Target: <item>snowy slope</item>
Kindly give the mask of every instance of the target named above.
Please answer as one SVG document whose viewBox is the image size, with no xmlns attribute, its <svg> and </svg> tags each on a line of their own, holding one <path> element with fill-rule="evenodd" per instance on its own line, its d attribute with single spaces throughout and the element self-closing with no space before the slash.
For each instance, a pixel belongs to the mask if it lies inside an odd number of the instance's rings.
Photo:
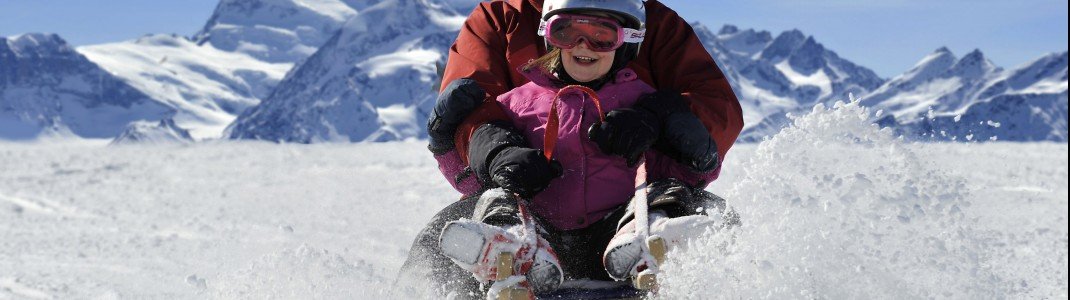
<svg viewBox="0 0 1070 300">
<path fill-rule="evenodd" d="M 234 139 L 253 139 L 307 143 L 323 141 L 342 141 L 346 142 L 396 140 L 421 136 L 427 108 L 431 106 L 436 93 L 432 86 L 437 79 L 436 65 L 444 63 L 446 50 L 451 45 L 464 18 L 451 7 L 424 0 L 389 0 L 367 8 L 352 19 L 314 55 L 290 73 L 261 105 L 242 114 L 228 129 L 227 137 Z"/>
<path fill-rule="evenodd" d="M 217 49 L 209 45 L 198 45 L 184 37 L 169 35 L 150 35 L 132 41 L 80 47 L 78 51 L 108 71 L 154 99 L 175 109 L 177 113 L 174 119 L 179 126 L 190 130 L 196 139 L 217 138 L 240 112 L 259 103 L 261 98 L 266 97 L 294 63 L 269 63 L 239 52 L 230 52 Z"/>
<path fill-rule="evenodd" d="M 101 138 L 115 136 L 131 121 L 142 120 L 159 120 L 174 114 L 174 109 L 154 101 L 150 97 L 103 70 L 70 47 L 63 39 L 53 34 L 27 34 L 9 38 L 0 38 L 0 139 L 32 139 L 44 134 L 71 134 L 82 137 Z"/>
<path fill-rule="evenodd" d="M 458 197 L 441 175 L 422 142 L 304 145 L 233 141 L 182 146 L 105 147 L 101 144 L 0 144 L 0 254 L 0 299 L 47 298 L 72 299 L 203 299 L 207 298 L 424 299 L 436 297 L 421 294 L 428 282 L 400 282 L 414 290 L 390 291 L 414 236 L 436 211 Z M 1065 298 L 1067 294 L 1067 145 L 1050 143 L 906 144 L 864 122 L 869 118 L 856 107 L 843 106 L 792 120 L 793 127 L 765 144 L 735 146 L 720 178 L 709 190 L 727 197 L 744 222 L 738 231 L 706 234 L 687 249 L 671 253 L 661 292 L 668 299 L 905 298 Z M 981 163 L 1011 160 L 1015 164 Z"/>
</svg>

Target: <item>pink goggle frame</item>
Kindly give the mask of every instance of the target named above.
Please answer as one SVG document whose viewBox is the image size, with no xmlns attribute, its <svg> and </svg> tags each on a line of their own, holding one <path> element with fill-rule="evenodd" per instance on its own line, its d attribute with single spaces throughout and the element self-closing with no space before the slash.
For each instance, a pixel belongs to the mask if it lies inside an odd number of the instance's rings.
<svg viewBox="0 0 1070 300">
<path fill-rule="evenodd" d="M 538 34 L 546 39 L 551 45 L 564 49 L 570 49 L 576 47 L 581 41 L 585 41 L 592 50 L 599 52 L 606 52 L 615 50 L 625 43 L 641 43 L 645 37 L 645 31 L 622 27 L 616 19 L 595 16 L 566 14 L 558 14 L 540 23 Z M 606 34 L 605 30 L 614 31 Z"/>
</svg>

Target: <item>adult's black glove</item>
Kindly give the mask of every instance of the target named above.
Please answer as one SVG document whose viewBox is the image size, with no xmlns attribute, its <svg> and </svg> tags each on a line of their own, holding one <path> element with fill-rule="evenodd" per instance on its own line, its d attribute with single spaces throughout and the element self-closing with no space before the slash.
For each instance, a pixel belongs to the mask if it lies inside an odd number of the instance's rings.
<svg viewBox="0 0 1070 300">
<path fill-rule="evenodd" d="M 610 111 L 603 122 L 592 125 L 588 131 L 588 136 L 599 148 L 605 154 L 621 156 L 625 158 L 628 166 L 635 166 L 639 159 L 656 141 L 661 130 L 661 123 L 653 112 L 641 107 L 635 108 L 623 108 Z"/>
<path fill-rule="evenodd" d="M 463 122 L 468 115 L 481 105 L 485 97 L 485 92 L 473 79 L 462 78 L 453 81 L 440 93 L 435 106 L 428 120 L 427 128 L 430 142 L 429 149 L 434 155 L 441 155 L 455 148 L 454 138 L 457 127 Z"/>
<path fill-rule="evenodd" d="M 487 187 L 498 186 L 509 192 L 518 194 L 522 197 L 529 198 L 544 190 L 549 184 L 551 180 L 561 176 L 563 172 L 561 165 L 555 161 L 548 162 L 544 156 L 542 151 L 528 147 L 524 137 L 515 131 L 512 126 L 504 122 L 492 122 L 481 126 L 473 133 L 469 147 L 469 163 L 478 179 Z"/>
<path fill-rule="evenodd" d="M 636 109 L 642 109 L 653 113 L 660 122 L 661 131 L 657 140 L 652 148 L 670 157 L 689 168 L 693 171 L 703 173 L 712 171 L 719 166 L 718 148 L 707 129 L 693 112 L 692 113 L 687 102 L 681 94 L 675 92 L 659 91 L 642 97 L 635 105 Z"/>
</svg>

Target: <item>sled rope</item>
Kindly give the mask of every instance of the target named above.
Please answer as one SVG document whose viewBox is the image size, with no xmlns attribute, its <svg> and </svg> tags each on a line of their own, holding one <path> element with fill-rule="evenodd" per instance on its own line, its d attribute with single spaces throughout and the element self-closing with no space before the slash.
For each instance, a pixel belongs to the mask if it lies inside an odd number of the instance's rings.
<svg viewBox="0 0 1070 300">
<path fill-rule="evenodd" d="M 642 239 L 644 246 L 646 239 L 650 236 L 649 219 L 649 209 L 647 187 L 648 187 L 646 169 L 646 158 L 641 156 L 635 180 L 635 190 L 632 202 L 634 212 L 636 220 L 636 226 L 637 238 Z"/>
<path fill-rule="evenodd" d="M 552 159 L 554 150 L 558 139 L 558 132 L 560 126 L 557 105 L 560 102 L 561 96 L 571 91 L 579 91 L 588 95 L 594 104 L 599 117 L 599 122 L 604 122 L 604 116 L 600 102 L 600 99 L 595 91 L 587 87 L 579 85 L 569 85 L 559 90 L 553 99 L 551 105 L 545 130 L 543 150 L 548 161 Z"/>
<path fill-rule="evenodd" d="M 635 276 L 632 283 L 635 288 L 643 290 L 657 290 L 657 284 L 656 275 L 660 264 L 664 261 L 666 249 L 664 240 L 659 237 L 650 235 L 647 170 L 645 157 L 641 156 L 638 166 L 634 183 L 635 191 L 631 203 L 636 223 L 636 238 L 641 247 L 645 256 L 644 260 L 649 262 L 644 270 Z M 543 148 L 545 156 L 548 161 L 552 160 L 554 151 L 558 138 L 560 123 L 557 106 L 562 96 L 568 92 L 577 91 L 587 94 L 594 104 L 599 117 L 599 122 L 605 122 L 605 116 L 597 93 L 591 89 L 580 85 L 570 85 L 559 90 L 552 101 L 545 130 Z M 522 216 L 526 210 L 526 200 L 520 199 Z M 528 222 L 528 217 L 522 217 L 523 222 Z"/>
<path fill-rule="evenodd" d="M 648 189 L 648 182 L 645 157 L 641 157 L 636 175 L 635 184 L 635 191 L 631 203 L 635 218 L 636 242 L 641 246 L 644 257 L 643 260 L 647 261 L 646 268 L 637 274 L 633 279 L 632 286 L 641 290 L 657 290 L 657 276 L 659 265 L 663 263 L 666 250 L 664 240 L 660 237 L 650 235 L 650 231 Z"/>
<path fill-rule="evenodd" d="M 563 88 L 556 94 L 552 101 L 544 135 L 544 155 L 548 162 L 552 160 L 554 149 L 557 143 L 560 124 L 557 105 L 562 95 L 571 91 L 577 91 L 587 94 L 592 100 L 598 112 L 600 122 L 605 121 L 599 99 L 596 92 L 589 88 L 577 85 L 571 85 Z M 538 241 L 538 235 L 535 220 L 529 209 L 530 200 L 514 194 L 517 204 L 522 224 L 522 235 L 523 243 L 530 244 L 533 251 L 528 251 L 523 258 L 517 257 L 516 259 L 530 260 L 534 258 Z M 504 253 L 498 258 L 502 264 L 499 268 L 502 272 L 498 274 L 497 282 L 506 284 L 515 273 L 512 267 L 514 259 L 510 253 Z M 497 299 L 533 299 L 534 295 L 522 287 L 510 287 L 497 292 Z"/>
</svg>

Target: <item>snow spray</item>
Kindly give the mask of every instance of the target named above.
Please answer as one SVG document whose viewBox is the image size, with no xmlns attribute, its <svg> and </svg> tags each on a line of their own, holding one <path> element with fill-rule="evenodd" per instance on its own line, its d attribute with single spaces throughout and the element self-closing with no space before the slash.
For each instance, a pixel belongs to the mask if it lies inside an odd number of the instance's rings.
<svg viewBox="0 0 1070 300">
<path fill-rule="evenodd" d="M 870 112 L 856 102 L 846 103 L 838 102 L 831 109 L 818 104 L 809 114 L 793 118 L 793 125 L 758 145 L 752 158 L 741 164 L 743 173 L 729 190 L 719 191 L 739 213 L 743 225 L 723 232 L 708 232 L 677 253 L 672 253 L 663 273 L 662 295 L 669 299 L 702 298 L 761 299 L 980 298 L 998 298 L 1017 293 L 1016 285 L 1000 275 L 990 261 L 995 253 L 986 252 L 992 237 L 972 229 L 973 220 L 962 211 L 971 205 L 967 182 L 921 162 L 909 144 L 873 124 Z"/>
</svg>

